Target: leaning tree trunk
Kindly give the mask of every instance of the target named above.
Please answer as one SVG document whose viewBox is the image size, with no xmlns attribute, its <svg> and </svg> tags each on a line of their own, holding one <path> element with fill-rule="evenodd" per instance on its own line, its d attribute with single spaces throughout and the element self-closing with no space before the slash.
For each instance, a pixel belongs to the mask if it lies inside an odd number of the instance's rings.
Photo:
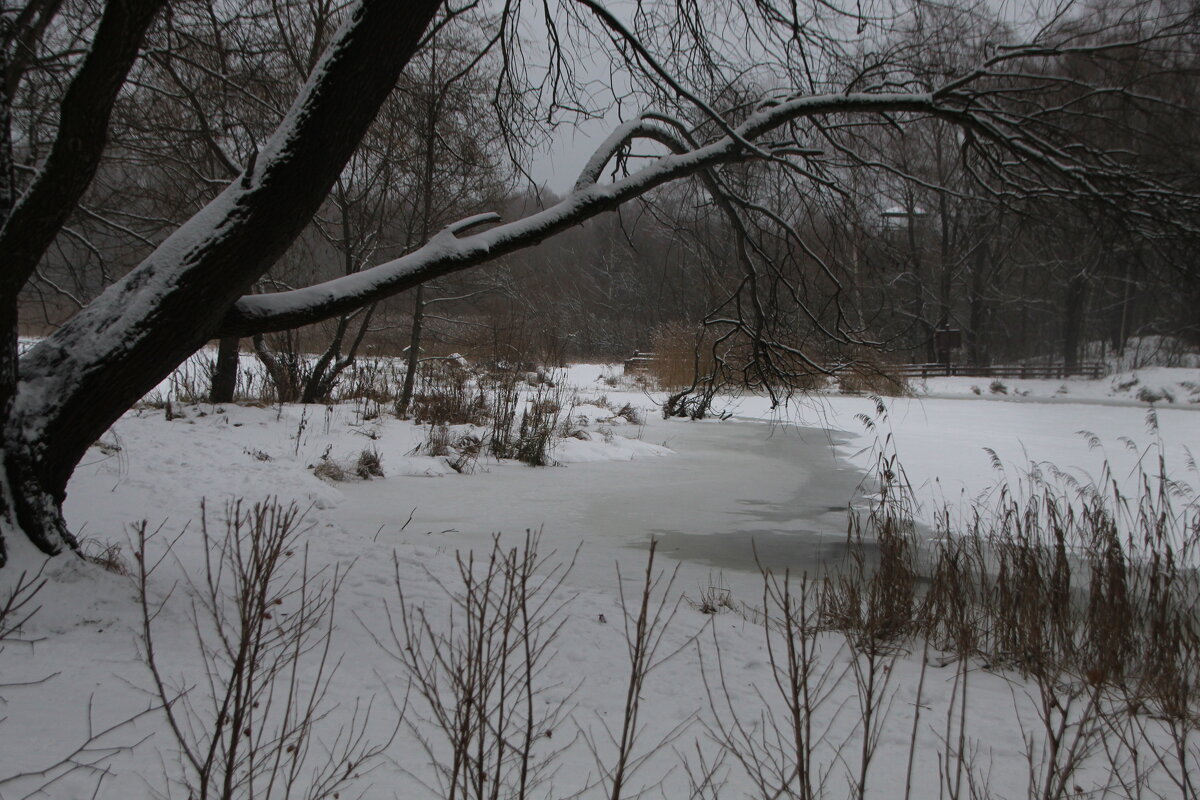
<svg viewBox="0 0 1200 800">
<path fill-rule="evenodd" d="M 18 355 L 18 295 L 92 180 L 107 142 L 107 127 L 114 101 L 138 53 L 142 37 L 165 0 L 130 0 L 105 6 L 89 48 L 60 101 L 56 135 L 38 171 L 18 198 L 14 174 L 11 132 L 11 95 L 21 76 L 20 59 L 28 67 L 30 43 L 40 34 L 32 29 L 16 30 L 16 14 L 0 14 L 0 265 L 0 421 L 0 567 L 7 561 L 5 535 L 22 530 L 35 545 L 49 553 L 75 543 L 62 521 L 61 505 L 65 495 L 66 477 L 52 478 L 52 474 L 69 475 L 82 452 L 64 470 L 45 457 L 50 448 L 37 415 L 24 411 L 41 399 L 55 399 L 40 382 L 25 383 L 24 366 Z M 49 8 L 36 23 L 39 31 L 49 24 L 55 12 Z M 33 40 L 22 40 L 22 33 L 33 36 Z"/>
<path fill-rule="evenodd" d="M 417 47 L 442 0 L 397 3 L 392 0 L 360 0 L 287 115 L 254 162 L 212 202 L 172 234 L 146 260 L 20 359 L 15 391 L 0 389 L 12 397 L 3 409 L 4 474 L 0 487 L 5 505 L 0 522 L 0 538 L 19 529 L 44 552 L 55 553 L 74 543 L 60 512 L 68 480 L 85 452 L 126 410 L 217 333 L 230 308 L 283 253 L 319 207 Z M 15 336 L 15 324 L 4 324 L 6 342 L 0 363 L 13 360 L 8 340 Z M 79 199 L 68 197 L 64 217 Z M 63 197 L 60 193 L 47 195 L 46 203 Z M 17 293 L 4 291 L 7 303 Z M 0 260 L 10 253 L 0 246 Z M 110 2 L 109 9 L 128 5 Z"/>
</svg>

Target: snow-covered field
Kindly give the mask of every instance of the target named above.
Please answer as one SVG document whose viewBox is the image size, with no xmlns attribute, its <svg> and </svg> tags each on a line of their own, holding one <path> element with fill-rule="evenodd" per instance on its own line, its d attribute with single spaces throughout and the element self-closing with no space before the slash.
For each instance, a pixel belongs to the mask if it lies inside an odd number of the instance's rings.
<svg viewBox="0 0 1200 800">
<path fill-rule="evenodd" d="M 1014 484 L 1036 468 L 1051 464 L 1085 484 L 1103 480 L 1106 465 L 1116 481 L 1135 493 L 1140 471 L 1157 472 L 1157 455 L 1163 455 L 1169 476 L 1196 487 L 1199 482 L 1193 456 L 1200 448 L 1200 405 L 1155 404 L 1119 399 L 1107 392 L 1109 382 L 1077 382 L 1081 399 L 1071 401 L 1032 394 L 999 400 L 948 391 L 885 400 L 886 415 L 879 419 L 874 399 L 827 394 L 784 415 L 797 425 L 834 428 L 856 435 L 839 450 L 858 468 L 869 469 L 880 447 L 898 456 L 928 522 L 945 505 L 962 510 L 1003 481 Z M 735 412 L 740 418 L 776 420 L 759 398 L 751 398 Z M 1004 468 L 997 472 L 993 452 Z M 864 430 L 864 417 L 875 426 Z"/>
<path fill-rule="evenodd" d="M 398 583 L 409 609 L 420 606 L 433 626 L 446 624 L 463 552 L 485 553 L 495 533 L 510 547 L 537 530 L 547 567 L 574 561 L 552 606 L 561 601 L 534 709 L 561 712 L 539 728 L 532 752 L 548 778 L 531 797 L 606 796 L 605 772 L 614 762 L 630 670 L 621 596 L 636 610 L 650 538 L 658 538 L 669 620 L 644 685 L 634 757 L 644 756 L 622 797 L 646 787 L 652 796 L 689 797 L 689 780 L 711 766 L 722 797 L 763 796 L 740 763 L 716 742 L 737 720 L 761 742 L 764 711 L 781 709 L 762 630 L 751 614 L 703 614 L 695 606 L 704 596 L 761 606 L 762 584 L 753 567 L 752 540 L 771 566 L 811 567 L 844 539 L 845 512 L 881 447 L 897 454 L 928 520 L 942 503 L 963 509 L 997 482 L 992 450 L 1012 480 L 1037 463 L 1050 462 L 1078 477 L 1099 476 L 1106 458 L 1117 479 L 1135 478 L 1137 465 L 1161 452 L 1173 477 L 1197 485 L 1190 454 L 1200 448 L 1199 370 L 1143 370 L 1138 381 L 1011 381 L 1000 394 L 972 379 L 931 380 L 912 397 L 888 399 L 881 417 L 872 398 L 827 395 L 779 413 L 757 396 L 734 401 L 732 420 L 696 422 L 660 419 L 652 396 L 604 383 L 612 367 L 576 364 L 567 381 L 578 387 L 588 438 L 565 438 L 551 455 L 561 466 L 537 468 L 482 459 L 472 474 L 457 474 L 443 458 L 414 453 L 427 431 L 357 405 L 264 408 L 204 405 L 130 411 L 90 452 L 70 485 L 66 516 L 92 553 L 120 543 L 120 560 L 131 570 L 133 526 L 147 520 L 154 568 L 148 583 L 155 650 L 171 696 L 197 709 L 194 725 L 213 718 L 197 633 L 213 648 L 212 631 L 192 620 L 205 579 L 199 504 L 206 502 L 209 534 L 220 533 L 226 502 L 273 497 L 304 510 L 304 526 L 290 562 L 339 580 L 328 664 L 337 663 L 315 727 L 309 767 L 357 724 L 382 749 L 341 796 L 418 798 L 436 795 L 442 733 L 395 655 L 390 629 L 400 621 Z M 156 701 L 144 654 L 141 613 L 132 579 L 64 556 L 45 565 L 37 612 L 0 654 L 0 797 L 72 797 L 189 796 L 177 783 L 181 758 Z M 1029 738 L 1038 728 L 1033 689 L 1011 675 L 974 665 L 966 675 L 918 652 L 901 654 L 884 673 L 877 751 L 868 773 L 867 796 L 900 798 L 911 775 L 911 798 L 934 797 L 955 780 L 952 755 L 964 747 L 973 776 L 995 797 L 1027 796 Z M 818 710 L 814 767 L 824 776 L 827 797 L 848 796 L 861 762 L 860 685 L 841 636 L 818 638 L 828 696 Z M 378 452 L 386 478 L 329 483 L 313 475 L 322 460 L 351 465 L 364 449 Z M 1123 796 L 1100 756 L 1072 776 L 1083 796 Z M 0 603 L 23 571 L 37 573 L 42 561 L 25 543 L 9 542 L 13 559 L 0 576 Z M 1175 402 L 1157 401 L 1153 428 L 1135 386 L 1171 390 Z M 631 424 L 606 410 L 628 402 L 644 409 L 645 425 Z M 1160 767 L 1151 785 L 1173 792 L 1168 767 Z M 91 767 L 29 775 L 64 760 Z M 314 673 L 318 651 L 302 659 L 301 684 Z M 91 735 L 127 720 L 79 753 L 71 753 Z M 953 712 L 969 687 L 969 710 L 962 719 Z"/>
</svg>

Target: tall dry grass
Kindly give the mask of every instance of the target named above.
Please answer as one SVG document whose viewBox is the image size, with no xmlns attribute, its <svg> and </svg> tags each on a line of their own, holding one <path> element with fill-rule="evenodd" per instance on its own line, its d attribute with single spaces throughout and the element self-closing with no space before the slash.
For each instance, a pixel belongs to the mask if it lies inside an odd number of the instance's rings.
<svg viewBox="0 0 1200 800">
<path fill-rule="evenodd" d="M 651 351 L 656 356 L 649 366 L 649 373 L 663 390 L 679 390 L 693 385 L 697 377 L 711 374 L 715 364 L 712 352 L 712 335 L 702 327 L 678 321 L 661 324 L 651 334 Z"/>
</svg>

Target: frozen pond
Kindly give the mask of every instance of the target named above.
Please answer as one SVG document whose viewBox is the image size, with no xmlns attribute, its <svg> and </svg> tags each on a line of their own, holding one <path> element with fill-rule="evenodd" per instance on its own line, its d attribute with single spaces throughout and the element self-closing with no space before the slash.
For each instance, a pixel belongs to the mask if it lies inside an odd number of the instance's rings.
<svg viewBox="0 0 1200 800">
<path fill-rule="evenodd" d="M 840 561 L 846 550 L 847 509 L 857 493 L 864 474 L 836 455 L 834 446 L 846 440 L 831 432 L 810 428 L 773 426 L 733 420 L 720 425 L 695 426 L 678 446 L 685 463 L 668 465 L 664 472 L 679 471 L 677 480 L 668 475 L 661 487 L 662 500 L 671 510 L 656 517 L 648 497 L 642 522 L 646 527 L 646 539 L 658 539 L 660 552 L 685 561 L 698 562 L 717 568 L 759 571 L 759 564 L 780 573 L 785 567 L 797 572 Z"/>
<path fill-rule="evenodd" d="M 379 543 L 422 540 L 460 549 L 479 546 L 495 531 L 508 535 L 543 528 L 543 540 L 561 553 L 583 544 L 581 562 L 592 561 L 603 551 L 603 570 L 611 575 L 613 548 L 644 547 L 657 538 L 661 555 L 721 570 L 756 570 L 755 555 L 774 570 L 804 570 L 841 556 L 845 546 L 847 507 L 864 475 L 833 449 L 841 441 L 825 430 L 733 420 L 698 422 L 652 420 L 644 429 L 644 440 L 669 446 L 677 455 L 639 459 L 633 462 L 599 462 L 541 469 L 540 480 L 530 480 L 530 468 L 520 465 L 490 465 L 471 476 L 411 478 L 345 485 L 346 500 L 332 513 L 346 529 L 377 528 L 381 519 L 389 520 L 378 533 Z"/>
</svg>

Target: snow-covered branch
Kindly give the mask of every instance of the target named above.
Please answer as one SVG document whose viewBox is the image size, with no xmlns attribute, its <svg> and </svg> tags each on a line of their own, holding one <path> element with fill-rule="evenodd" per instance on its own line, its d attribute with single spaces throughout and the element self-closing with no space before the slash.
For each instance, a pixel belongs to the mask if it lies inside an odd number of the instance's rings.
<svg viewBox="0 0 1200 800">
<path fill-rule="evenodd" d="M 56 507 L 67 477 L 83 452 L 121 413 L 213 335 L 232 299 L 247 291 L 280 256 L 320 206 L 411 57 L 440 3 L 436 0 L 399 4 L 385 0 L 359 0 L 347 8 L 344 22 L 277 129 L 238 179 L 172 234 L 139 265 L 21 358 L 19 383 L 5 426 L 10 438 L 9 459 L 27 479 L 19 491 L 43 530 L 26 524 L 28 534 L 48 553 L 71 541 Z M 27 443 L 38 442 L 35 454 Z"/>
<path fill-rule="evenodd" d="M 482 222 L 477 216 L 452 225 L 414 252 L 363 271 L 290 292 L 242 297 L 235 305 L 222 327 L 222 336 L 282 330 L 336 316 L 358 306 L 379 300 L 434 278 L 477 265 L 534 244 L 663 185 L 719 165 L 759 157 L 760 151 L 743 145 L 798 119 L 822 115 L 855 113 L 878 114 L 909 112 L 956 116 L 960 114 L 949 103 L 937 104 L 928 93 L 833 94 L 797 97 L 758 110 L 737 127 L 734 136 L 725 136 L 705 145 L 663 155 L 636 172 L 612 183 L 602 184 L 596 182 L 611 159 L 632 139 L 652 139 L 674 149 L 684 147 L 682 138 L 646 117 L 622 126 L 604 141 L 582 172 L 574 190 L 560 202 L 540 212 L 469 236 L 456 235 Z"/>
<path fill-rule="evenodd" d="M 634 141 L 640 139 L 655 141 L 668 147 L 671 152 L 678 154 L 685 152 L 689 149 L 681 139 L 654 122 L 657 117 L 653 115 L 645 115 L 640 118 L 622 124 L 611 133 L 589 159 L 582 170 L 573 187 L 573 191 L 580 191 L 596 183 L 600 178 L 606 166 L 624 149 Z"/>
</svg>

